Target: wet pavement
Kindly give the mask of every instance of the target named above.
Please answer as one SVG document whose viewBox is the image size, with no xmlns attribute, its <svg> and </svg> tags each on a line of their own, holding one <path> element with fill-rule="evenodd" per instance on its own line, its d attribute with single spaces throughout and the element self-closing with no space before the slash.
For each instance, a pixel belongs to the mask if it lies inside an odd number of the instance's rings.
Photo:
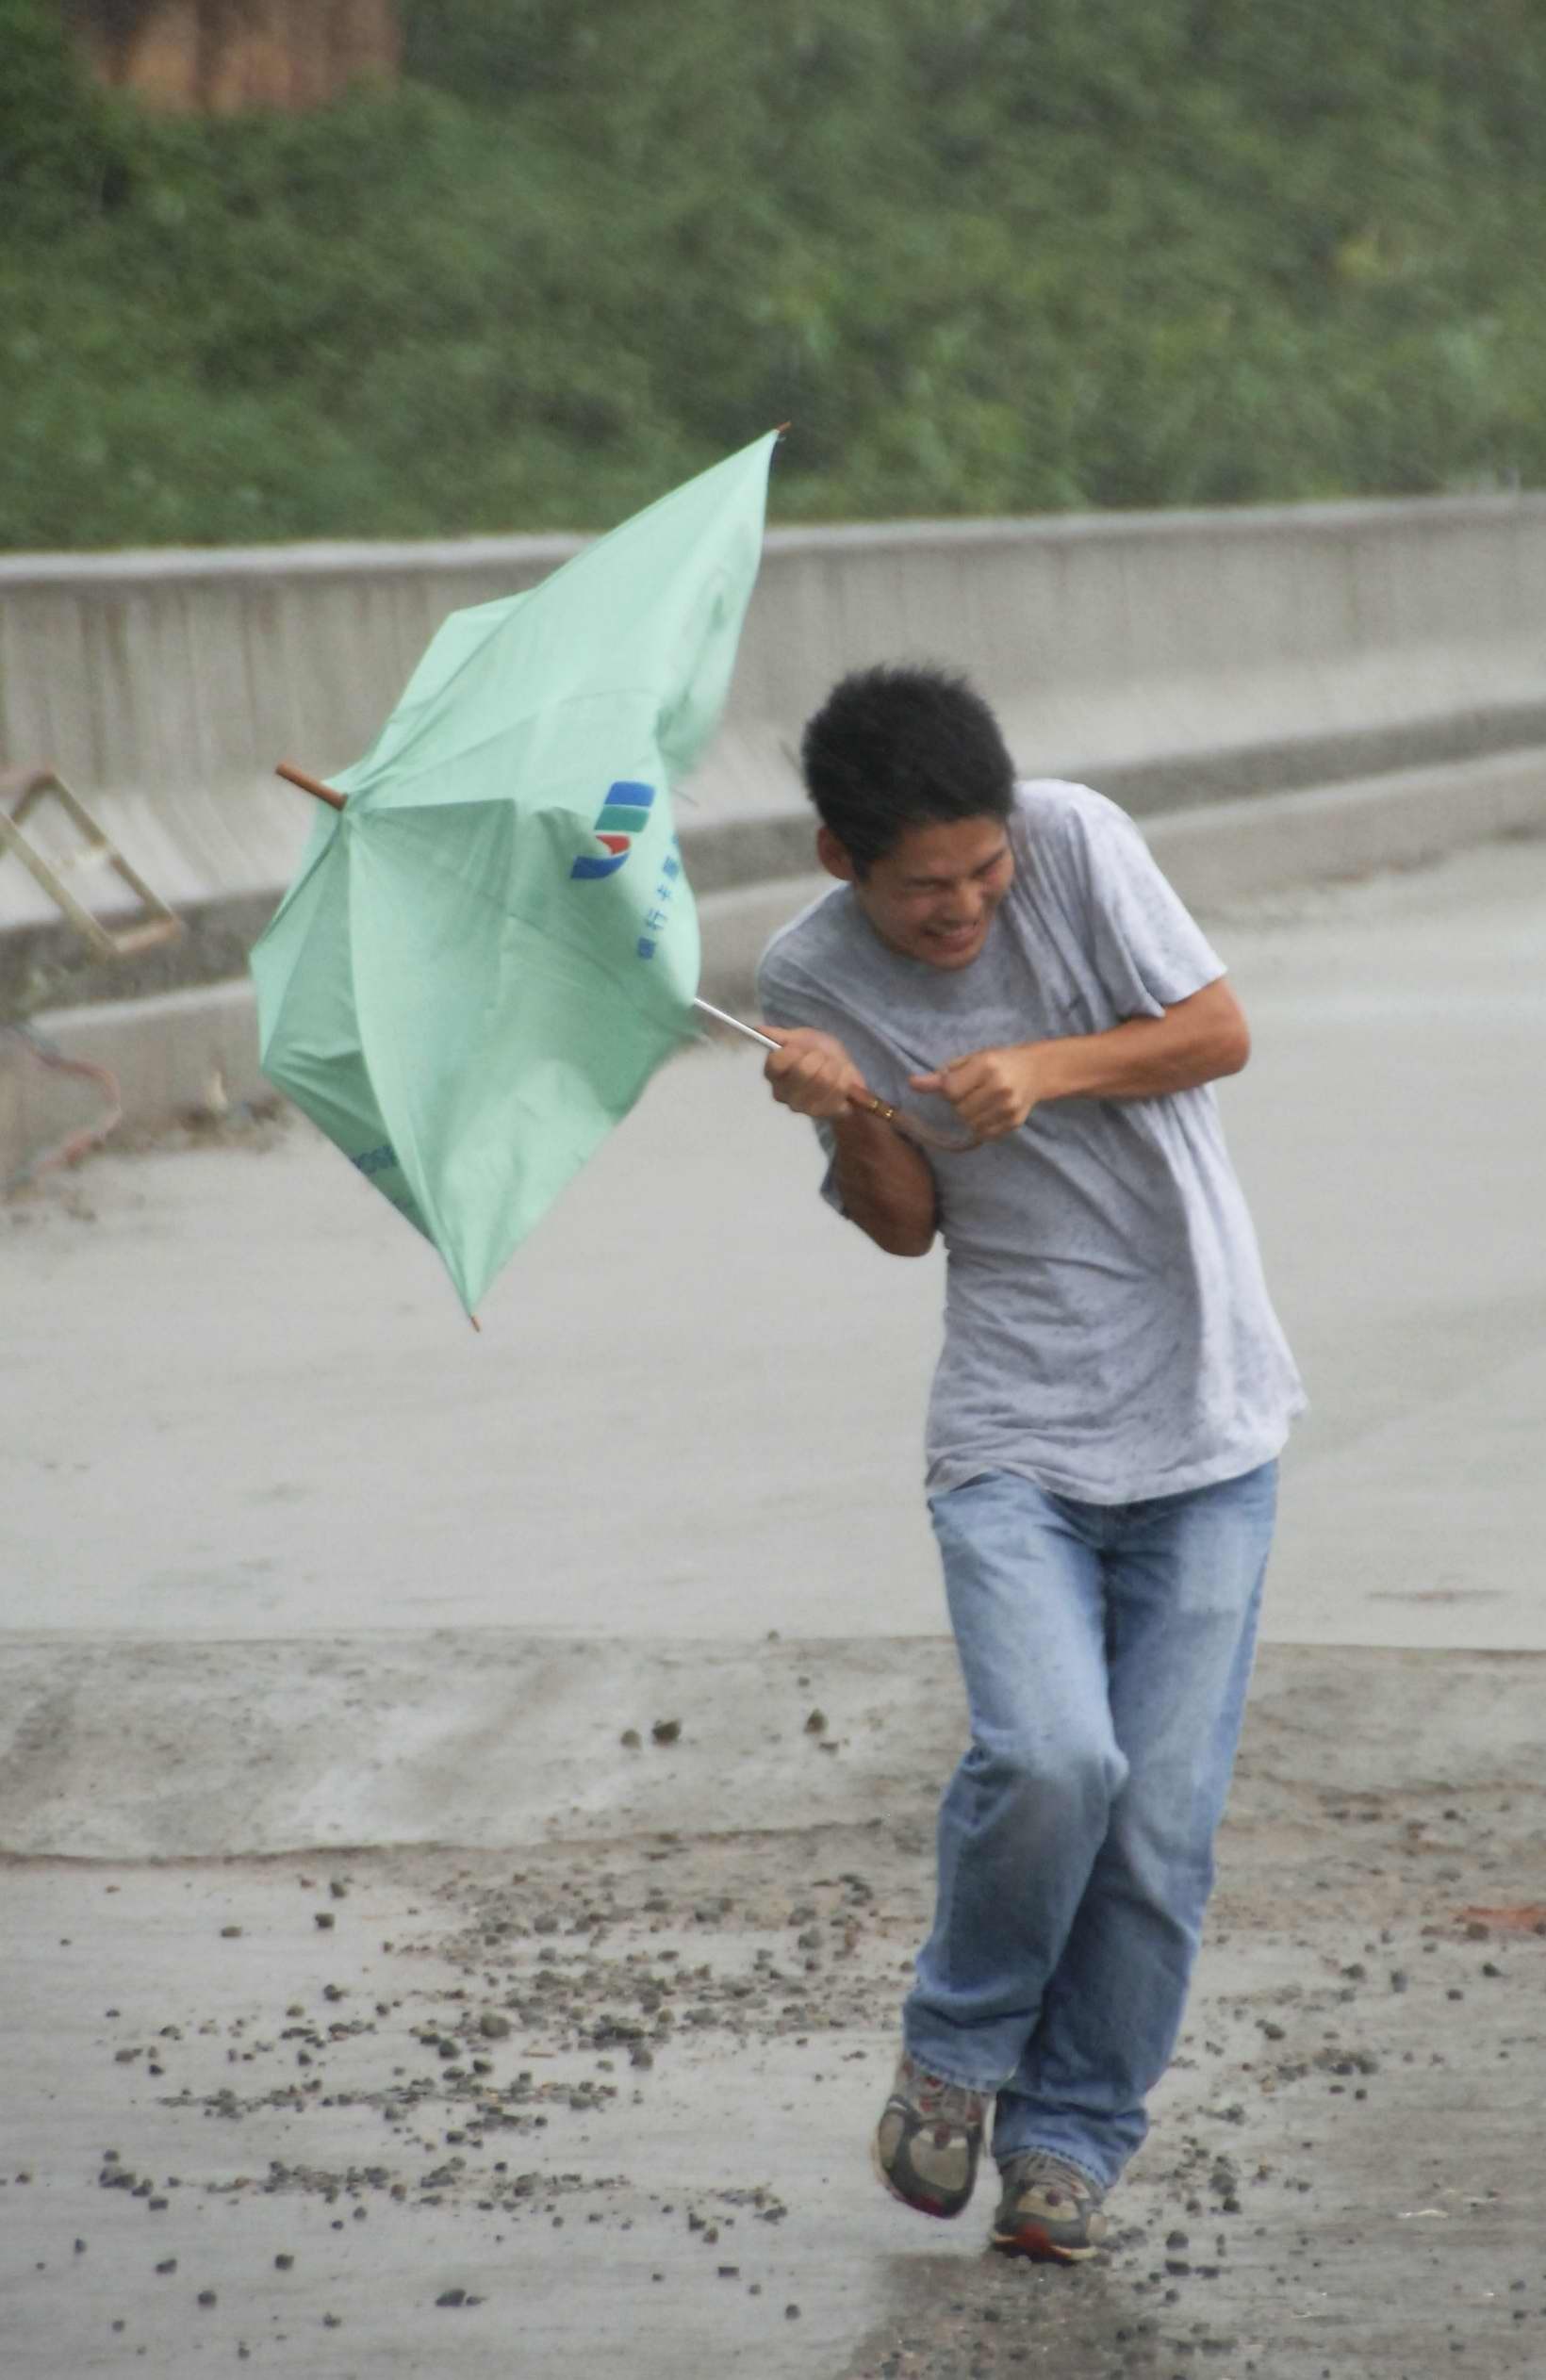
<svg viewBox="0 0 1546 2380">
<path fill-rule="evenodd" d="M 716 1740 L 641 1746 L 581 1820 L 550 1800 L 535 1839 L 498 1851 L 351 1849 L 156 1864 L 32 1860 L 8 1866 L 8 2165 L 0 2198 L 0 2313 L 18 2373 L 194 2372 L 235 2358 L 281 2373 L 684 2373 L 1099 2375 L 1530 2375 L 1546 2369 L 1537 2085 L 1546 2046 L 1546 1845 L 1538 1801 L 1540 1658 L 1270 1650 L 1258 1676 L 1205 1954 L 1181 2050 L 1156 2098 L 1152 2135 L 1110 2201 L 1113 2236 L 1098 2265 L 1077 2274 L 1005 2265 L 984 2250 L 991 2183 L 959 2224 L 929 2224 L 875 2188 L 864 2149 L 894 2055 L 891 2012 L 924 1919 L 933 1777 L 956 1748 L 946 1648 L 901 1648 L 936 1714 L 912 1777 L 842 1779 L 831 1817 L 799 1816 L 851 1758 L 851 1687 L 820 1643 L 786 1649 L 833 1702 L 833 1734 L 790 1734 L 768 1825 L 702 1824 L 736 1778 Z M 648 1824 L 650 1764 L 701 1814 L 695 1831 Z M 758 1664 L 747 1657 L 737 1708 L 749 1717 Z M 783 1664 L 761 1678 L 764 1706 L 778 1701 Z"/>
<path fill-rule="evenodd" d="M 252 2365 L 298 2375 L 827 2373 L 833 2380 L 1258 2372 L 1267 2380 L 1546 2374 L 1546 2270 L 1538 2145 L 1546 1961 L 1542 1760 L 1546 1147 L 1538 1123 L 1546 1008 L 1546 846 L 1527 843 L 1210 919 L 1255 1025 L 1256 1059 L 1224 1099 L 1278 1301 L 1315 1399 L 1290 1454 L 1266 1634 L 1189 2028 L 1096 2267 L 1073 2274 L 1004 2265 L 983 2252 L 990 2182 L 961 2224 L 925 2224 L 876 2189 L 866 2151 L 929 1882 L 932 1804 L 962 1739 L 961 1701 L 914 1478 L 941 1276 L 879 1257 L 818 1207 L 812 1152 L 735 1053 L 699 1054 L 671 1068 L 504 1275 L 473 1337 L 428 1255 L 305 1128 L 238 1115 L 52 1178 L 0 1213 L 0 1457 L 7 1513 L 0 1781 L 8 1971 L 0 2044 L 0 2334 L 8 2380 Z"/>
</svg>

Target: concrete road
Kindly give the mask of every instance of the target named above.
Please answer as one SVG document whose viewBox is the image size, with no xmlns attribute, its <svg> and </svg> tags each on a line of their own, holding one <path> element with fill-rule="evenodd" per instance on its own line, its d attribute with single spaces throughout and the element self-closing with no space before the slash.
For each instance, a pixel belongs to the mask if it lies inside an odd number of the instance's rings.
<svg viewBox="0 0 1546 2380">
<path fill-rule="evenodd" d="M 887 1260 L 818 1204 L 814 1143 L 765 1098 L 753 1052 L 732 1047 L 672 1066 L 505 1271 L 472 1334 L 431 1255 L 307 1127 L 99 1163 L 0 1213 L 0 1467 L 9 1546 L 0 1625 L 25 1632 L 221 1638 L 474 1626 L 666 1637 L 935 1633 L 944 1620 L 918 1485 L 923 1409 L 942 1297 L 941 1263 Z M 1490 845 L 1421 873 L 1285 899 L 1210 921 L 1254 1021 L 1256 1058 L 1223 1097 L 1275 1294 L 1313 1398 L 1291 1449 L 1266 1633 L 1284 1642 L 1546 1648 L 1538 1567 L 1546 1383 L 1546 842 Z"/>
</svg>

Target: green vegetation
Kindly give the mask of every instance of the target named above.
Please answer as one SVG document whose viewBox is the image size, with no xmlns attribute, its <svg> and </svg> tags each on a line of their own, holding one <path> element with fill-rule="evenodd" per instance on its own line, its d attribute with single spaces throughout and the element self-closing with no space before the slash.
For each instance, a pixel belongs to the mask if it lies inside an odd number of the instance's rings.
<svg viewBox="0 0 1546 2380">
<path fill-rule="evenodd" d="M 795 423 L 774 486 L 781 517 L 847 517 L 1230 502 L 1546 482 L 1546 14 L 1522 0 L 404 0 L 406 78 L 310 118 L 160 122 L 86 88 L 60 30 L 58 0 L 0 1 L 0 545 L 58 548 L 601 526 L 778 420 Z"/>
</svg>

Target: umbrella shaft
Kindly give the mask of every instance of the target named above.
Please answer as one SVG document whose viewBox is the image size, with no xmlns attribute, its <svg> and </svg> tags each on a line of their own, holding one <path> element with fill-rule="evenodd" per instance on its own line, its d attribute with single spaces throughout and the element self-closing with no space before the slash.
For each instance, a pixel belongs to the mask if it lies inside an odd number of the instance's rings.
<svg viewBox="0 0 1546 2380">
<path fill-rule="evenodd" d="M 695 998 L 693 1006 L 708 1016 L 734 1030 L 765 1049 L 775 1050 L 781 1046 L 777 1042 L 736 1018 L 701 998 Z"/>
</svg>

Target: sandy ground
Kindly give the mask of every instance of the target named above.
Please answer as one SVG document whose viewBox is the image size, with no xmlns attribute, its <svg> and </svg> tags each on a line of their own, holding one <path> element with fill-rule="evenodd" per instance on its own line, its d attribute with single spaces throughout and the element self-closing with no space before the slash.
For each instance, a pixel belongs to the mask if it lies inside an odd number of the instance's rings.
<svg viewBox="0 0 1546 2380">
<path fill-rule="evenodd" d="M 54 1178 L 0 1215 L 0 1452 L 6 1515 L 0 1807 L 7 1951 L 0 2048 L 0 2370 L 22 2380 L 255 2365 L 283 2375 L 529 2374 L 1101 2375 L 1546 2375 L 1538 2109 L 1546 1965 L 1546 1840 L 1540 1816 L 1546 1152 L 1539 1128 L 1546 849 L 1525 844 L 1211 921 L 1255 1022 L 1257 1061 L 1226 1093 L 1229 1128 L 1315 1406 L 1291 1452 L 1267 1630 L 1189 2028 L 1098 2266 L 1075 2275 L 999 2265 L 982 2250 L 990 2188 L 960 2224 L 929 2225 L 884 2199 L 864 2162 L 906 1971 L 926 1915 L 933 1799 L 962 1738 L 959 1694 L 913 1477 L 940 1277 L 874 1256 L 815 1206 L 809 1151 L 734 1057 L 698 1057 L 669 1071 L 465 1328 L 431 1260 L 309 1133 L 239 1117 Z"/>
</svg>

